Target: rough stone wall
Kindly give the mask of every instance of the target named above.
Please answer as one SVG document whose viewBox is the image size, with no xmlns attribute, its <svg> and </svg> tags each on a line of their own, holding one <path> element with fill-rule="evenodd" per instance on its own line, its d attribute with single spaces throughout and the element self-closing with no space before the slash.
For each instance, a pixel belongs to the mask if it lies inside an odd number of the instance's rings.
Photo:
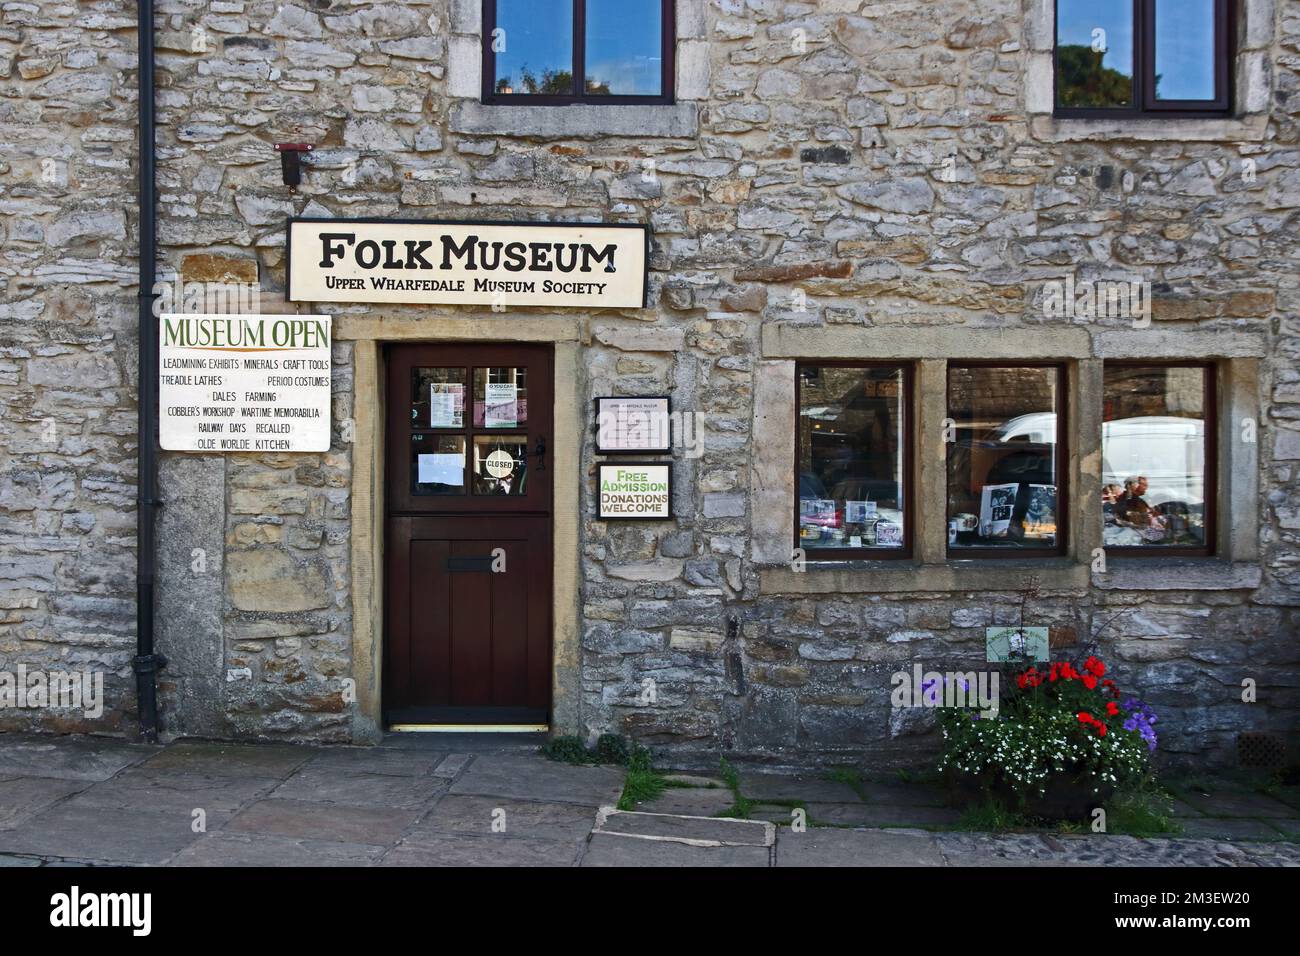
<svg viewBox="0 0 1300 956">
<path fill-rule="evenodd" d="M 1300 186 L 1300 2 L 1251 2 L 1273 93 L 1263 142 L 1136 141 L 1047 142 L 1032 135 L 1027 98 L 1033 95 L 1031 3 L 722 0 L 679 4 L 679 98 L 698 101 L 698 125 L 638 120 L 627 133 L 601 134 L 599 123 L 520 136 L 473 109 L 476 2 L 161 0 L 158 7 L 160 231 L 164 274 L 241 275 L 253 263 L 266 301 L 279 297 L 286 215 L 482 219 L 604 219 L 649 222 L 654 234 L 650 309 L 590 315 L 592 342 L 584 351 L 585 395 L 670 392 L 676 409 L 696 414 L 703 457 L 676 456 L 674 523 L 582 525 L 583 730 L 624 732 L 704 761 L 721 749 L 782 761 L 868 754 L 878 762 L 917 762 L 934 751 L 925 720 L 888 709 L 889 674 L 917 660 L 934 667 L 981 661 L 985 625 L 1019 621 L 1016 594 L 931 593 L 801 598 L 761 595 L 749 546 L 755 385 L 764 324 L 1020 330 L 1032 358 L 1042 281 L 1141 274 L 1154 283 L 1158 328 L 1250 331 L 1266 335 L 1261 522 L 1263 582 L 1252 591 L 1047 591 L 1035 601 L 1030 621 L 1091 633 L 1124 604 L 1134 610 L 1102 639 L 1122 678 L 1162 707 L 1170 752 L 1227 761 L 1236 731 L 1295 726 L 1300 592 L 1300 284 L 1296 271 Z M 101 662 L 116 673 L 112 728 L 129 708 L 134 424 L 133 5 L 104 2 L 6 4 L 0 16 L 5 216 L 0 392 L 6 453 L 0 476 L 0 662 Z M 161 645 L 173 661 L 162 684 L 169 731 L 340 740 L 349 733 L 340 680 L 350 673 L 348 446 L 341 429 L 352 409 L 349 344 L 336 347 L 336 447 L 321 456 L 165 456 Z M 290 140 L 316 145 L 297 195 L 286 191 L 271 144 Z M 51 155 L 67 164 L 67 185 L 41 183 L 36 168 Z M 1260 681 L 1260 705 L 1234 705 L 1243 675 Z M 468 309 L 390 309 L 406 321 Z M 511 314 L 481 319 L 506 339 Z M 647 676 L 657 686 L 654 705 L 641 703 Z M 57 445 L 39 434 L 54 418 Z"/>
<path fill-rule="evenodd" d="M 135 643 L 135 228 L 129 217 L 134 195 L 135 46 L 133 5 L 122 3 L 7 3 L 0 11 L 0 326 L 0 668 L 12 671 L 18 664 L 44 671 L 92 669 L 105 672 L 105 712 L 95 726 L 112 731 L 129 727 L 135 707 L 130 661 Z M 0 729 L 86 727 L 78 713 L 0 709 Z"/>
</svg>

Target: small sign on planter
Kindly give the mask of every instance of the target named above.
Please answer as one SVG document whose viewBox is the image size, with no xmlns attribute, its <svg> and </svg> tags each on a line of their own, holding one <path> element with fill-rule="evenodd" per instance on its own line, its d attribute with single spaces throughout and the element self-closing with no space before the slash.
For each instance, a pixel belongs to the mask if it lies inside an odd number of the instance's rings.
<svg viewBox="0 0 1300 956">
<path fill-rule="evenodd" d="M 671 520 L 671 463 L 605 462 L 598 465 L 598 485 L 599 493 L 597 517 L 601 520 Z"/>
</svg>

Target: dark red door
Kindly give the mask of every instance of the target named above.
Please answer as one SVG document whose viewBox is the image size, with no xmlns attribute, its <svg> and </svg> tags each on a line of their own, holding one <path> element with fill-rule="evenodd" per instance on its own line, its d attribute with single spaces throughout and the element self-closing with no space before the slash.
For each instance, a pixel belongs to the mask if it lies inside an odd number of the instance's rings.
<svg viewBox="0 0 1300 956">
<path fill-rule="evenodd" d="M 388 724 L 546 724 L 549 715 L 551 663 L 551 483 L 552 365 L 549 345 L 422 345 L 390 347 L 387 361 L 386 616 L 384 707 Z"/>
</svg>

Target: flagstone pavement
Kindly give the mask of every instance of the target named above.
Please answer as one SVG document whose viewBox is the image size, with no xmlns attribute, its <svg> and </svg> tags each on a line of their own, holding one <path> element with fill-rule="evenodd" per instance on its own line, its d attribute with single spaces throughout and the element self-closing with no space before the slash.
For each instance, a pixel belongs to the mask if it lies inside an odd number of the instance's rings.
<svg viewBox="0 0 1300 956">
<path fill-rule="evenodd" d="M 1271 796 L 1251 791 L 1195 795 L 1177 805 L 1184 836 L 1167 839 L 1037 832 L 994 834 L 951 830 L 957 815 L 931 787 L 908 783 L 839 783 L 818 775 L 741 774 L 741 792 L 754 803 L 748 819 L 723 818 L 735 796 L 717 781 L 698 777 L 629 813 L 615 810 L 625 778 L 621 768 L 556 764 L 537 754 L 537 740 L 481 735 L 395 735 L 377 747 L 324 747 L 189 741 L 154 747 L 107 738 L 0 735 L 0 866 L 83 865 L 209 866 L 897 866 L 1056 866 L 1067 865 L 1300 866 L 1300 802 L 1293 787 Z M 796 803 L 814 826 L 791 827 Z"/>
</svg>

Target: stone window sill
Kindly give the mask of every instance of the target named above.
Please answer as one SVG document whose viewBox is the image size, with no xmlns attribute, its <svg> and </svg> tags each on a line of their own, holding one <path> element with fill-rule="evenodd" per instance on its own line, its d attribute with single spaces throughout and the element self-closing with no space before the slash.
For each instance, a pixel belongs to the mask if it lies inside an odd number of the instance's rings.
<svg viewBox="0 0 1300 956">
<path fill-rule="evenodd" d="M 1030 124 L 1031 134 L 1042 142 L 1112 141 L 1119 140 L 1169 142 L 1227 142 L 1264 141 L 1268 119 L 1266 113 L 1241 117 L 1167 119 L 1073 119 L 1042 115 L 1032 116 Z"/>
<path fill-rule="evenodd" d="M 472 135 L 524 136 L 545 139 L 592 139 L 606 136 L 692 138 L 698 134 L 698 105 L 690 102 L 667 105 L 600 105 L 580 104 L 565 106 L 488 105 L 470 100 L 457 103 L 450 111 L 450 127 L 453 132 Z"/>
<path fill-rule="evenodd" d="M 760 569 L 760 593 L 766 595 L 878 593 L 910 592 L 991 591 L 1021 591 L 1032 577 L 1042 589 L 1087 588 L 1089 581 L 1089 567 L 1066 558 L 1035 561 L 1000 560 L 956 560 L 936 565 L 923 565 L 913 561 L 887 562 L 809 562 L 805 571 L 797 572 L 785 567 Z"/>
<path fill-rule="evenodd" d="M 1171 591 L 1253 590 L 1262 583 L 1262 570 L 1257 564 L 1237 563 L 1211 558 L 1167 560 L 1135 558 L 1113 558 L 1108 561 L 1106 572 L 1092 572 L 1092 584 L 1100 589 L 1115 590 Z"/>
</svg>

